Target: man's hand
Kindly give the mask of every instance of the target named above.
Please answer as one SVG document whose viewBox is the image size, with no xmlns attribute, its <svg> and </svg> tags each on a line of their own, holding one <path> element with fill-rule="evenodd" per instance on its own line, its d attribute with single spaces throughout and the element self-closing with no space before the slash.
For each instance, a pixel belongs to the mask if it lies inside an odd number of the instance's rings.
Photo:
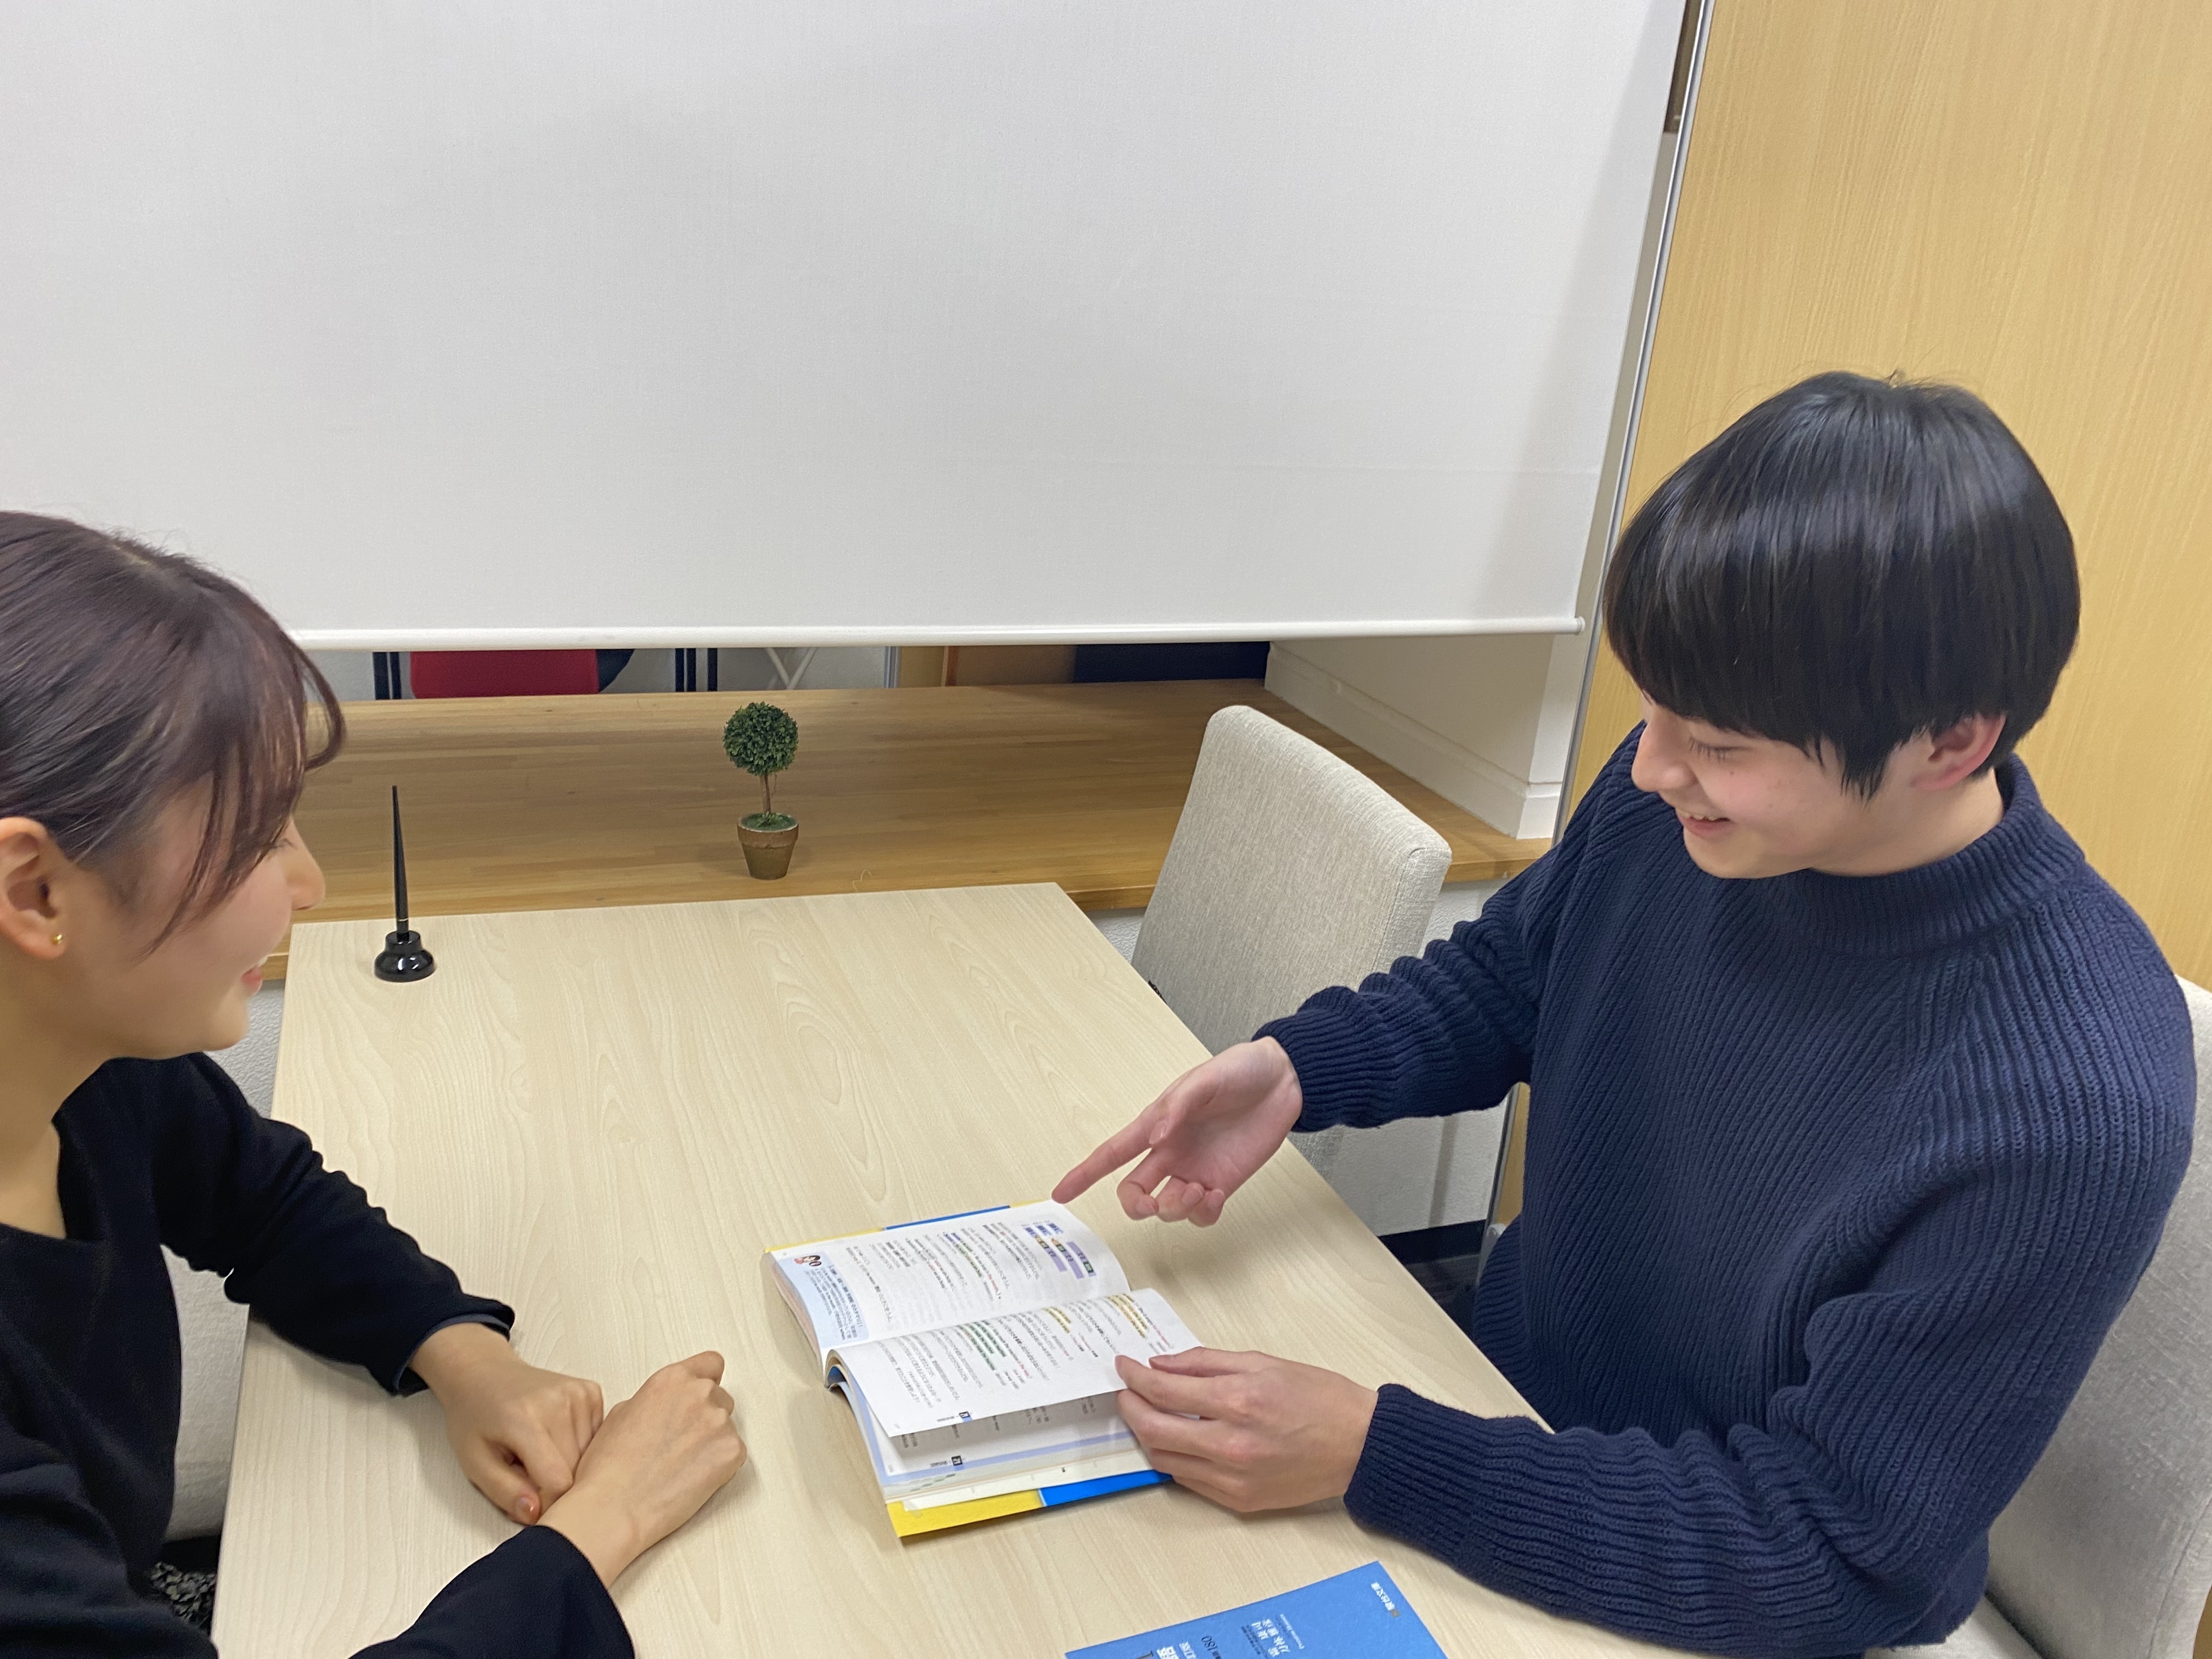
<svg viewBox="0 0 2212 1659">
<path fill-rule="evenodd" d="M 464 1471 L 477 1487 L 512 1521 L 533 1525 L 571 1487 L 580 1460 L 605 1418 L 601 1392 L 595 1382 L 534 1367 L 519 1358 L 499 1332 L 481 1324 L 453 1325 L 433 1334 L 417 1350 L 411 1364 L 444 1407 L 447 1435 Z"/>
<path fill-rule="evenodd" d="M 1064 1204 L 1141 1153 L 1144 1159 L 1119 1185 L 1117 1193 L 1126 1214 L 1133 1219 L 1190 1220 L 1201 1227 L 1218 1221 L 1226 1200 L 1273 1154 L 1298 1119 L 1303 1102 L 1298 1079 L 1287 1054 L 1272 1037 L 1230 1048 L 1179 1078 L 1139 1115 L 1062 1178 L 1051 1196 Z"/>
<path fill-rule="evenodd" d="M 1254 1352 L 1226 1352 L 1201 1348 L 1154 1358 L 1149 1366 L 1123 1356 L 1115 1364 L 1127 1389 L 1117 1397 L 1125 1420 L 1158 1470 L 1224 1507 L 1240 1512 L 1288 1508 L 1343 1495 L 1352 1481 L 1376 1410 L 1376 1393 L 1334 1372 Z"/>
</svg>

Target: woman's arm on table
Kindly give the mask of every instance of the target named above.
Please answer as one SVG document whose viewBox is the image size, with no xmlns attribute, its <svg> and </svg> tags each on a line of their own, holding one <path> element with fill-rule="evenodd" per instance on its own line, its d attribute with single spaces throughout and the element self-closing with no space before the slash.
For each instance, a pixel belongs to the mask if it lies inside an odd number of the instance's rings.
<svg viewBox="0 0 2212 1659">
<path fill-rule="evenodd" d="M 745 1450 L 732 1424 L 732 1401 L 719 1386 L 722 1359 L 708 1352 L 662 1369 L 612 1413 L 585 1455 L 575 1484 L 540 1525 L 521 1531 L 450 1581 L 406 1632 L 362 1651 L 383 1659 L 620 1659 L 633 1650 L 608 1587 L 641 1554 L 684 1522 L 744 1464 Z M 75 1470 L 54 1450 L 0 1424 L 0 1553 L 10 1569 L 0 1577 L 0 1651 L 131 1656 L 131 1659 L 212 1659 L 217 1651 L 207 1638 L 133 1586 L 110 1528 L 87 1498 Z"/>
</svg>

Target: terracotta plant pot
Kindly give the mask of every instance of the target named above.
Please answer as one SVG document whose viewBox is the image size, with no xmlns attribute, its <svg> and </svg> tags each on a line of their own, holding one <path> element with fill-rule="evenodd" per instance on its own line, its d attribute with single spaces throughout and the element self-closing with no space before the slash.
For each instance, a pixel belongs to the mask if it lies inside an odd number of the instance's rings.
<svg viewBox="0 0 2212 1659">
<path fill-rule="evenodd" d="M 766 830 L 751 828 L 740 821 L 738 833 L 749 874 L 757 879 L 770 880 L 782 878 L 787 872 L 799 832 L 799 826 L 795 823 L 781 830 Z"/>
</svg>

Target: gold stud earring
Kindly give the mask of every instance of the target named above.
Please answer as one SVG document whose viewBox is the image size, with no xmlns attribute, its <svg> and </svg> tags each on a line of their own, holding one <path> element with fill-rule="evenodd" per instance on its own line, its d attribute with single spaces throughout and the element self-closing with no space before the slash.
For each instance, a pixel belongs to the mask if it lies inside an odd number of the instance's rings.
<svg viewBox="0 0 2212 1659">
<path fill-rule="evenodd" d="M 51 936 L 52 944 L 58 947 L 64 944 L 64 935 L 58 932 Z"/>
</svg>

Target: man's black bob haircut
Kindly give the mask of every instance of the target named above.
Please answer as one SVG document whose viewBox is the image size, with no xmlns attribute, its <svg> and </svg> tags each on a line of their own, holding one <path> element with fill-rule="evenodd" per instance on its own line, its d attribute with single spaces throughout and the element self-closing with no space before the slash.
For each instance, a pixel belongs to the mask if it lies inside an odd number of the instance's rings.
<svg viewBox="0 0 2212 1659">
<path fill-rule="evenodd" d="M 2077 636 L 2079 587 L 2071 535 L 2051 492 L 2019 441 L 1982 400 L 1960 388 L 1828 373 L 1807 380 L 1753 409 L 1665 479 L 1625 529 L 1607 573 L 1602 596 L 1607 640 L 1644 696 L 1679 716 L 1838 757 L 1845 785 L 1870 798 L 1899 745 L 1976 714 L 2002 714 L 2006 726 L 1988 764 L 2002 761 L 2045 712 Z"/>
</svg>

